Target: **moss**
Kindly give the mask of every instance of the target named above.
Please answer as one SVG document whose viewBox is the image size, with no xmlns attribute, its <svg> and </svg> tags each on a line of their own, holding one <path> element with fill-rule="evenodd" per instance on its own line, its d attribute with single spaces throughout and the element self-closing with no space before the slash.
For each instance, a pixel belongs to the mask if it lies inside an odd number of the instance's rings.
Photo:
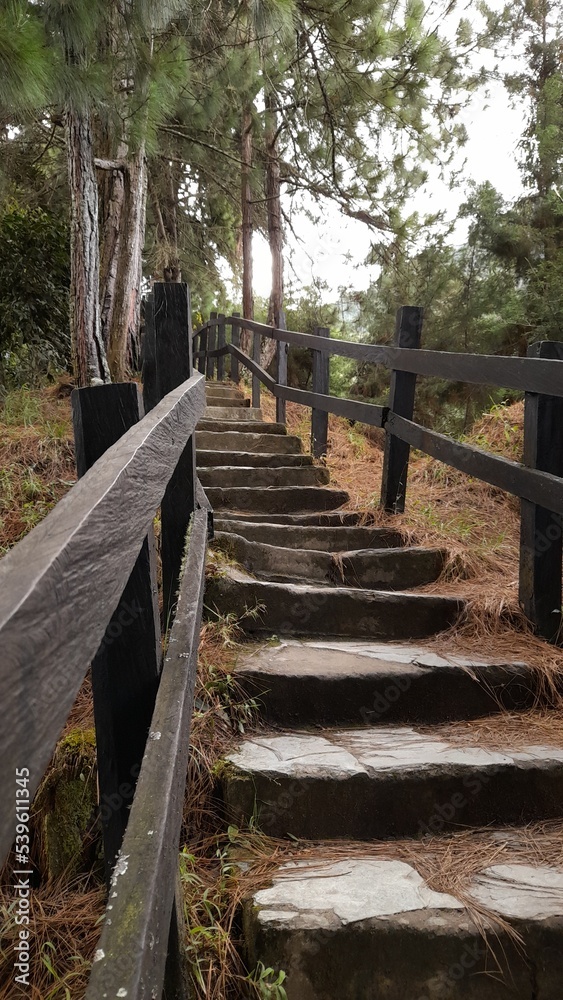
<svg viewBox="0 0 563 1000">
<path fill-rule="evenodd" d="M 36 808 L 41 813 L 43 860 L 48 879 L 56 879 L 64 875 L 70 878 L 90 867 L 99 833 L 96 820 L 97 796 L 95 734 L 93 730 L 76 729 L 65 735 L 56 748 L 51 767 L 38 793 Z"/>
</svg>

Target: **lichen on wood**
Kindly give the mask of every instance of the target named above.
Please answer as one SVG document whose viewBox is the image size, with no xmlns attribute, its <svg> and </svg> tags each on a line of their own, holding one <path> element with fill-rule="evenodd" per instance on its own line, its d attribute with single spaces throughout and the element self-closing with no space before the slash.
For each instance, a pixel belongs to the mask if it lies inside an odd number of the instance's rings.
<svg viewBox="0 0 563 1000">
<path fill-rule="evenodd" d="M 94 866 L 98 860 L 100 831 L 97 816 L 97 792 L 96 747 L 94 730 L 73 729 L 57 745 L 50 768 L 37 794 L 34 811 L 37 815 L 43 862 L 42 866 L 49 880 L 59 879 L 64 873 L 68 879 Z"/>
</svg>

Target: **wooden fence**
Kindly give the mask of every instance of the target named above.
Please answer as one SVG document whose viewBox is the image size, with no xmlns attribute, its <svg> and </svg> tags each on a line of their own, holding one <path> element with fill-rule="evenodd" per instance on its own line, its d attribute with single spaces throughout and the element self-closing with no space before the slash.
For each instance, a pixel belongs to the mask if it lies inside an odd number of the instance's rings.
<svg viewBox="0 0 563 1000">
<path fill-rule="evenodd" d="M 318 458 L 326 454 L 328 412 L 384 429 L 386 434 L 380 504 L 391 514 L 404 511 L 411 446 L 463 472 L 514 495 L 521 499 L 521 531 L 519 593 L 521 606 L 539 634 L 552 642 L 561 642 L 563 487 L 563 343 L 543 342 L 530 346 L 527 358 L 428 351 L 421 349 L 422 309 L 405 306 L 398 312 L 393 346 L 369 345 L 328 338 L 328 329 L 317 329 L 315 336 L 273 327 L 232 316 L 214 315 L 195 333 L 195 354 L 200 372 L 223 377 L 225 355 L 230 355 L 230 377 L 237 383 L 241 364 L 252 373 L 252 406 L 259 406 L 261 384 L 276 396 L 277 419 L 284 421 L 286 399 L 312 408 L 312 453 Z M 524 453 L 522 464 L 489 453 L 426 428 L 413 420 L 417 376 L 433 376 L 448 380 L 519 390 L 525 393 Z M 388 406 L 384 407 L 329 395 L 329 356 L 333 355 L 385 366 L 391 374 Z M 287 386 L 287 349 L 290 344 L 313 351 L 312 392 Z M 273 338 L 277 343 L 276 378 L 260 367 L 260 338 Z M 244 354 L 240 348 L 242 330 L 249 331 L 253 356 Z"/>
<path fill-rule="evenodd" d="M 144 403 L 136 382 L 75 390 L 72 402 L 79 481 L 47 517 L 0 561 L 0 695 L 2 710 L 0 792 L 4 805 L 0 829 L 2 861 L 15 839 L 16 770 L 28 769 L 30 799 L 37 789 L 90 664 L 95 716 L 100 802 L 109 900 L 87 994 L 88 1000 L 119 996 L 161 998 L 183 1000 L 187 997 L 181 905 L 176 905 L 178 854 L 203 595 L 205 558 L 210 516 L 206 497 L 196 479 L 194 430 L 205 409 L 205 379 L 192 371 L 192 336 L 186 285 L 157 283 L 146 307 Z M 157 566 L 153 523 L 159 507 L 162 574 L 161 611 L 157 586 Z M 169 637 L 163 658 L 163 631 Z"/>
</svg>

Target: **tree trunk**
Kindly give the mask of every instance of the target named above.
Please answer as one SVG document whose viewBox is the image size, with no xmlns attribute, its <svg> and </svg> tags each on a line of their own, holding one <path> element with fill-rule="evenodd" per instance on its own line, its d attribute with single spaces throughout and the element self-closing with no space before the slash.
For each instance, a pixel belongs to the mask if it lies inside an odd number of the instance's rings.
<svg viewBox="0 0 563 1000">
<path fill-rule="evenodd" d="M 107 274 L 115 272 L 111 309 L 108 314 L 111 318 L 108 329 L 108 359 L 112 375 L 116 381 L 124 380 L 131 355 L 136 353 L 135 348 L 139 330 L 142 274 L 142 258 L 145 230 L 147 177 L 144 143 L 135 155 L 129 159 L 124 175 L 124 196 L 120 214 L 119 233 L 115 242 L 116 256 Z"/>
<path fill-rule="evenodd" d="M 94 165 L 90 116 L 85 110 L 79 114 L 70 106 L 66 113 L 66 134 L 68 173 L 71 202 L 71 263 L 70 318 L 73 359 L 77 386 L 88 386 L 94 378 L 105 382 L 111 381 L 101 332 L 99 294 L 98 191 Z"/>
<path fill-rule="evenodd" d="M 281 208 L 280 166 L 277 131 L 276 96 L 271 90 L 266 90 L 265 96 L 266 126 L 265 134 L 266 156 L 265 190 L 267 209 L 269 244 L 271 256 L 272 281 L 267 322 L 278 328 L 280 324 L 280 317 L 283 307 L 283 234 Z M 267 369 L 276 352 L 276 342 L 265 338 L 261 355 L 261 365 Z"/>
<path fill-rule="evenodd" d="M 101 305 L 101 321 L 102 337 L 107 351 L 113 318 L 118 267 L 121 244 L 122 217 L 125 199 L 125 178 L 123 169 L 114 169 L 108 174 L 105 170 L 101 185 L 103 196 L 99 201 L 104 213 L 101 217 L 100 299 Z M 119 159 L 124 159 L 127 151 L 121 145 Z"/>
<path fill-rule="evenodd" d="M 119 0 L 113 7 L 106 45 L 115 58 L 116 72 L 113 80 L 117 108 L 122 120 L 121 134 L 113 136 L 107 131 L 104 153 L 111 167 L 102 182 L 104 216 L 102 222 L 101 294 L 102 332 L 112 377 L 119 382 L 126 378 L 127 370 L 138 355 L 142 273 L 142 255 L 145 237 L 147 172 L 144 140 L 134 147 L 131 138 L 131 105 L 138 101 L 140 109 L 146 96 L 146 81 L 138 84 L 134 59 L 130 50 L 132 40 L 128 27 L 132 6 L 131 0 Z M 111 170 L 112 161 L 121 166 Z M 147 40 L 152 52 L 152 38 Z"/>
<path fill-rule="evenodd" d="M 242 217 L 243 295 L 243 319 L 253 319 L 253 271 L 252 250 L 253 216 L 251 185 L 252 155 L 252 117 L 251 110 L 248 106 L 243 109 L 241 144 L 241 199 Z M 241 348 L 246 353 L 251 353 L 252 333 L 243 329 L 241 333 Z"/>
<path fill-rule="evenodd" d="M 154 216 L 157 251 L 156 263 L 157 273 L 161 273 L 165 280 L 181 281 L 180 258 L 178 232 L 178 213 L 179 193 L 183 179 L 182 171 L 177 162 L 169 162 L 163 153 L 154 172 L 147 165 L 148 181 L 148 191 Z"/>
</svg>

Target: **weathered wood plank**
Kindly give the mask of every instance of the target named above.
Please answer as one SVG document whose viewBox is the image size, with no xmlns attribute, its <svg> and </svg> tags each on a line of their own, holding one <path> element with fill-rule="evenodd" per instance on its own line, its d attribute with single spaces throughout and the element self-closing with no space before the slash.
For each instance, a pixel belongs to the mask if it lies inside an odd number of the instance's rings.
<svg viewBox="0 0 563 1000">
<path fill-rule="evenodd" d="M 92 682 L 96 735 L 100 812 L 103 834 L 106 880 L 108 884 L 127 823 L 157 693 L 162 656 L 154 532 L 151 525 L 117 607 L 106 630 L 103 640 L 92 662 Z M 73 390 L 72 401 L 77 471 L 80 478 L 131 427 L 144 415 L 139 386 L 133 382 Z"/>
<path fill-rule="evenodd" d="M 206 359 L 208 343 L 208 329 L 206 325 L 204 330 L 203 328 L 200 333 L 198 349 L 198 371 L 204 375 L 206 372 Z"/>
<path fill-rule="evenodd" d="M 142 348 L 142 366 L 143 400 L 144 412 L 147 413 L 156 405 L 160 398 L 157 387 L 154 314 L 154 295 L 152 291 L 147 297 L 144 304 L 144 312 L 145 318 Z"/>
<path fill-rule="evenodd" d="M 5 803 L 12 802 L 14 768 L 29 767 L 31 795 L 35 792 L 92 658 L 97 652 L 111 616 L 117 606 L 171 474 L 205 407 L 204 378 L 198 374 L 164 398 L 146 417 L 124 434 L 37 527 L 0 560 L 0 701 L 10 724 L 0 733 L 0 795 Z M 15 814 L 6 806 L 0 820 L 0 855 L 3 860 L 15 834 Z"/>
<path fill-rule="evenodd" d="M 283 394 L 284 398 L 301 404 L 331 413 L 375 427 L 383 427 L 383 418 L 387 410 L 383 407 L 373 404 L 369 404 L 327 395 L 321 395 L 305 390 L 301 390 L 290 387 L 278 387 L 274 384 L 272 391 L 276 394 Z"/>
<path fill-rule="evenodd" d="M 207 511 L 208 525 L 208 540 L 213 540 L 214 536 L 214 510 L 209 500 L 199 479 L 197 477 L 196 490 L 196 496 L 197 508 Z"/>
<path fill-rule="evenodd" d="M 361 344 L 334 339 L 327 341 L 315 336 L 291 331 L 280 331 L 266 325 L 247 320 L 244 325 L 258 333 L 299 346 L 366 362 L 379 363 L 390 369 L 462 382 L 563 396 L 563 362 L 541 359 L 479 355 L 423 350 L 406 350 L 390 346 Z"/>
<path fill-rule="evenodd" d="M 195 442 L 190 438 L 168 483 L 161 505 L 161 548 L 163 608 L 162 619 L 165 629 L 171 622 L 180 575 L 185 536 L 188 524 L 195 505 L 196 476 Z M 155 307 L 157 382 L 159 394 L 165 395 L 190 377 L 193 371 L 190 302 L 186 283 L 164 282 L 154 284 Z"/>
<path fill-rule="evenodd" d="M 555 513 L 526 500 L 521 500 L 521 524 L 519 598 L 524 611 L 541 636 L 554 642 L 560 638 L 562 620 L 561 610 L 563 553 L 562 548 L 562 511 Z M 563 400 L 557 397 L 527 393 L 525 399 L 524 434 L 524 465 L 559 476 L 563 475 Z M 563 360 L 563 344 L 556 342 L 539 342 L 529 347 L 528 356 Z"/>
<path fill-rule="evenodd" d="M 98 1000 L 105 995 L 140 998 L 161 997 L 178 862 L 178 850 L 189 749 L 189 737 L 203 596 L 207 523 L 205 511 L 197 511 L 194 516 L 185 571 L 182 579 L 177 612 L 165 661 L 149 738 L 135 797 L 110 900 L 111 923 L 105 922 L 90 980 L 85 1000 Z"/>
<path fill-rule="evenodd" d="M 499 488 L 513 495 L 521 497 L 557 513 L 563 511 L 563 479 L 550 474 L 530 469 L 511 460 L 492 455 L 476 447 L 458 443 L 446 436 L 430 430 L 390 412 L 384 420 L 385 429 L 427 454 L 467 474 Z"/>
<path fill-rule="evenodd" d="M 257 376 L 253 375 L 252 382 L 252 408 L 260 408 L 260 381 Z M 253 360 L 256 365 L 259 365 L 260 361 L 260 356 L 261 338 L 259 333 L 254 333 L 253 338 Z"/>
<path fill-rule="evenodd" d="M 410 449 L 409 444 L 387 433 L 385 443 L 381 487 L 381 505 L 385 511 L 392 513 L 404 513 Z M 417 375 L 402 371 L 392 371 L 389 396 L 389 407 L 391 411 L 410 420 L 413 418 Z M 408 306 L 398 309 L 396 318 L 395 341 L 396 346 L 408 350 L 420 348 L 423 318 L 423 309 Z"/>
<path fill-rule="evenodd" d="M 241 351 L 228 345 L 229 352 L 235 353 L 241 364 L 249 369 L 273 394 L 309 407 L 314 406 L 318 409 L 377 427 L 383 427 L 383 416 L 387 408 L 375 405 L 328 395 L 323 395 L 290 387 L 278 386 L 274 379 L 259 365 L 254 362 Z"/>
<path fill-rule="evenodd" d="M 286 342 L 278 341 L 276 351 L 276 359 L 277 381 L 278 385 L 283 386 L 287 386 L 288 368 L 288 352 L 289 346 Z M 286 424 L 286 401 L 281 395 L 277 395 L 276 400 L 276 422 Z M 285 314 L 281 310 L 279 320 L 281 329 L 285 329 Z"/>
<path fill-rule="evenodd" d="M 275 379 L 271 376 L 261 367 L 259 363 L 250 358 L 239 349 L 229 344 L 227 350 L 262 383 L 273 392 L 276 385 Z"/>
<path fill-rule="evenodd" d="M 314 457 L 318 459 L 326 457 L 328 445 L 328 412 L 318 407 L 313 407 L 311 415 L 311 451 Z M 329 395 L 329 365 L 330 355 L 314 350 L 312 360 L 312 390 L 314 394 Z M 330 338 L 330 328 L 317 327 L 315 333 L 316 337 Z"/>
<path fill-rule="evenodd" d="M 238 359 L 235 354 L 231 354 L 230 367 L 230 377 L 235 384 L 239 384 L 240 380 Z M 240 329 L 236 323 L 231 322 L 231 343 L 233 347 L 240 348 Z M 236 312 L 233 315 L 233 320 L 239 318 L 240 314 Z"/>
<path fill-rule="evenodd" d="M 217 315 L 216 311 L 212 311 L 210 315 L 210 319 L 208 327 L 207 344 L 207 352 L 206 373 L 207 379 L 213 379 L 215 370 L 215 361 L 212 352 L 215 351 L 216 345 Z"/>
<path fill-rule="evenodd" d="M 226 342 L 225 321 L 225 315 L 220 313 L 218 317 L 217 338 L 217 347 L 220 349 L 225 346 Z M 225 373 L 224 366 L 224 357 L 222 354 L 218 356 L 217 363 L 217 379 L 223 382 Z"/>
</svg>

